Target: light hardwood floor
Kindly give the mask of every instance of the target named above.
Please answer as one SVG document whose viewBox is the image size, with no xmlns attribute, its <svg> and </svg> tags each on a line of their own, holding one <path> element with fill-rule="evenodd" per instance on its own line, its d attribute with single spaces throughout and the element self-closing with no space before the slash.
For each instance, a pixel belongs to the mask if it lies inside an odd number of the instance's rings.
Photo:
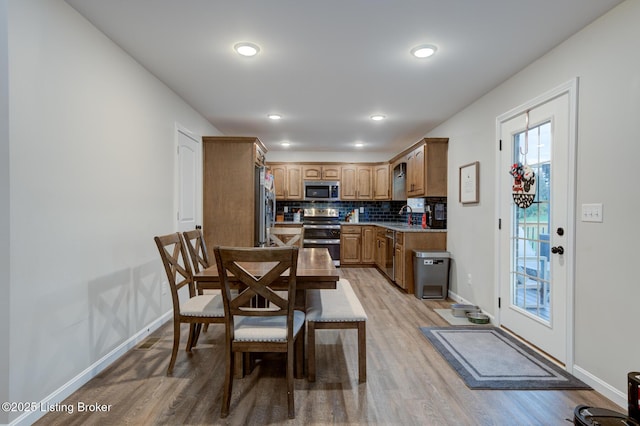
<svg viewBox="0 0 640 426">
<path fill-rule="evenodd" d="M 287 401 L 283 358 L 269 355 L 245 378 L 235 380 L 229 418 L 220 419 L 224 364 L 222 351 L 224 326 L 211 325 L 190 356 L 184 351 L 185 341 L 181 345 L 173 375 L 166 376 L 172 341 L 171 324 L 165 325 L 149 338 L 161 338 L 149 348 L 133 349 L 63 402 L 77 407 L 77 402 L 111 404 L 108 413 L 48 413 L 36 425 L 139 425 L 280 424 L 477 425 L 568 425 L 577 404 L 583 404 L 625 411 L 595 391 L 512 391 L 470 390 L 423 336 L 417 327 L 448 324 L 432 309 L 449 307 L 451 301 L 422 301 L 395 288 L 375 268 L 341 268 L 341 275 L 350 280 L 368 315 L 367 330 L 367 383 L 358 384 L 357 355 L 357 333 L 353 330 L 323 330 L 317 333 L 317 378 L 315 384 L 301 378 L 295 381 L 296 419 L 287 420 Z"/>
</svg>

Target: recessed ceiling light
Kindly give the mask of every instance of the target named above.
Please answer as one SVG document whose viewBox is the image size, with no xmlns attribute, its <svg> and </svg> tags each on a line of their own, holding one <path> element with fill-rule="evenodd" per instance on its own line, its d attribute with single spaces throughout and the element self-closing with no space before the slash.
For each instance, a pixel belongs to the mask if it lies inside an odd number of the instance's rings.
<svg viewBox="0 0 640 426">
<path fill-rule="evenodd" d="M 272 120 L 279 120 L 283 117 L 279 114 L 268 114 L 268 118 Z"/>
<path fill-rule="evenodd" d="M 437 51 L 437 47 L 433 45 L 421 45 L 411 49 L 411 54 L 416 57 L 419 58 L 427 58 L 433 55 Z"/>
<path fill-rule="evenodd" d="M 260 50 L 259 46 L 255 44 L 247 42 L 241 42 L 234 45 L 234 50 L 240 55 L 248 57 L 255 56 Z"/>
<path fill-rule="evenodd" d="M 285 147 L 289 147 L 290 145 L 290 143 L 286 141 L 284 142 L 283 143 L 282 141 L 281 146 Z"/>
<path fill-rule="evenodd" d="M 375 114 L 370 117 L 371 120 L 378 121 L 384 120 L 386 117 L 385 115 L 379 114 Z"/>
<path fill-rule="evenodd" d="M 355 144 L 356 145 L 354 146 L 359 148 L 364 146 L 364 143 L 360 142 L 356 142 Z"/>
</svg>

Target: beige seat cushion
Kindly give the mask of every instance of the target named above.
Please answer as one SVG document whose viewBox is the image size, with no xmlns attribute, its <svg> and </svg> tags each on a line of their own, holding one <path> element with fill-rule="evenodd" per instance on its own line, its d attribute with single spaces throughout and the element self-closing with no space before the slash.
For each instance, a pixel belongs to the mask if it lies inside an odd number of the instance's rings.
<svg viewBox="0 0 640 426">
<path fill-rule="evenodd" d="M 367 316 L 349 281 L 345 279 L 340 279 L 337 283 L 335 291 L 331 289 L 325 290 L 311 290 L 307 291 L 307 321 L 326 322 L 367 321 Z"/>
<path fill-rule="evenodd" d="M 235 316 L 235 334 L 234 332 L 235 341 L 279 342 L 286 341 L 287 334 L 286 323 L 286 316 L 261 317 Z M 293 332 L 296 336 L 304 324 L 305 320 L 305 316 L 304 312 L 295 310 L 294 315 Z"/>
<path fill-rule="evenodd" d="M 224 309 L 222 296 L 219 294 L 208 294 L 204 295 L 199 295 L 191 298 L 180 304 L 180 313 L 185 316 L 191 316 L 202 317 L 206 316 L 213 317 L 224 317 Z"/>
</svg>

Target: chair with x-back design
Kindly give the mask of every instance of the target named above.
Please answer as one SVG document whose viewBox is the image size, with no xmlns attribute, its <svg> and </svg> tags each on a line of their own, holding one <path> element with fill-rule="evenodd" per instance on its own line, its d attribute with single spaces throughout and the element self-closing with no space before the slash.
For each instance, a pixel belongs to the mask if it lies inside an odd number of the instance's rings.
<svg viewBox="0 0 640 426">
<path fill-rule="evenodd" d="M 303 369 L 304 329 L 305 313 L 294 309 L 298 251 L 297 247 L 241 248 L 223 247 L 216 247 L 214 251 L 218 268 L 218 275 L 221 281 L 225 312 L 226 338 L 226 367 L 224 391 L 220 417 L 226 417 L 229 411 L 233 382 L 235 354 L 255 352 L 286 352 L 286 374 L 289 418 L 295 418 L 294 399 L 294 359 L 296 368 L 300 373 Z M 251 307 L 255 296 L 267 301 L 267 307 L 262 308 Z M 278 291 L 272 290 L 276 284 L 286 288 L 285 297 Z M 238 288 L 238 293 L 232 293 L 231 288 Z"/>
<path fill-rule="evenodd" d="M 224 310 L 221 295 L 210 294 L 200 295 L 196 294 L 192 271 L 183 241 L 179 233 L 162 236 L 158 236 L 154 238 L 160 254 L 170 286 L 173 306 L 174 338 L 172 352 L 167 374 L 171 374 L 175 363 L 180 339 L 180 328 L 182 323 L 191 324 L 186 349 L 189 353 L 197 341 L 201 324 L 224 323 Z M 180 288 L 188 287 L 189 298 L 181 302 L 178 293 Z"/>
</svg>

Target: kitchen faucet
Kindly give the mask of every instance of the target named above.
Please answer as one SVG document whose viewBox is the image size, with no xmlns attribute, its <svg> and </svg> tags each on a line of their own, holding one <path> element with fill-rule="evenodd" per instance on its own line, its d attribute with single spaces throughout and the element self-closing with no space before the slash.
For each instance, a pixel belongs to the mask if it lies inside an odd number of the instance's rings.
<svg viewBox="0 0 640 426">
<path fill-rule="evenodd" d="M 403 205 L 400 209 L 398 213 L 399 215 L 402 214 L 403 211 L 406 207 L 408 214 L 408 225 L 411 226 L 412 222 L 412 210 L 411 206 L 407 205 Z"/>
</svg>

